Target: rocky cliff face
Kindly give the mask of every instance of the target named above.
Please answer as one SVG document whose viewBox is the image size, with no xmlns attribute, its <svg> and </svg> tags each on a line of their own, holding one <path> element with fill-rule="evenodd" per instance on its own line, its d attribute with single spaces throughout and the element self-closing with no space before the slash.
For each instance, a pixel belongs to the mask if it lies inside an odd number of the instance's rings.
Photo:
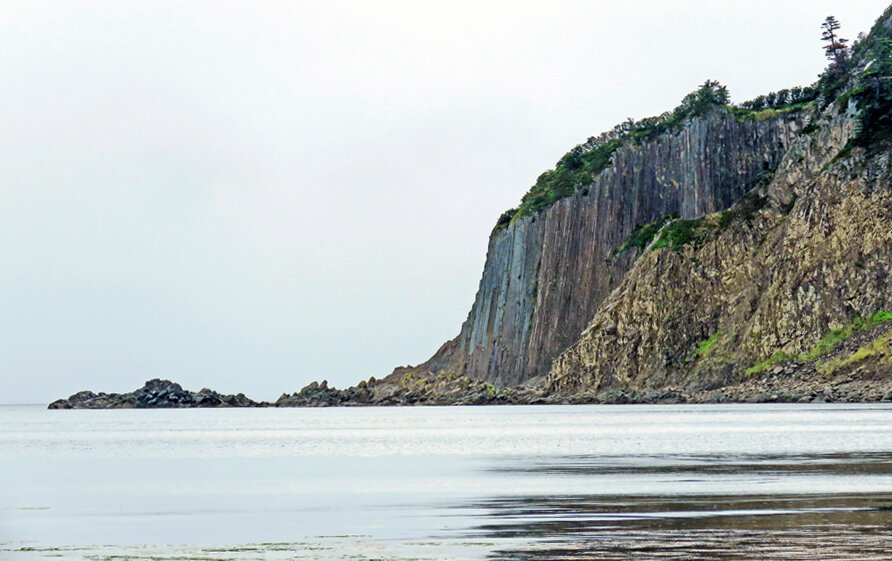
<svg viewBox="0 0 892 561">
<path fill-rule="evenodd" d="M 724 213 L 709 215 L 699 222 L 689 242 L 677 250 L 668 247 L 644 252 L 617 290 L 603 304 L 580 339 L 557 360 L 546 381 L 551 394 L 566 395 L 620 389 L 631 391 L 672 388 L 687 392 L 724 387 L 789 361 L 812 368 L 834 333 L 840 334 L 868 318 L 887 319 L 884 310 L 892 309 L 892 175 L 889 152 L 857 150 L 845 158 L 836 158 L 858 128 L 857 110 L 851 102 L 843 115 L 836 105 L 810 117 L 812 132 L 795 139 L 771 182 Z"/>
<path fill-rule="evenodd" d="M 831 392 L 833 386 L 850 387 L 849 394 L 873 400 L 892 380 L 889 340 L 892 312 L 892 94 L 892 10 L 890 6 L 867 38 L 858 43 L 844 66 L 831 66 L 819 83 L 823 96 L 802 115 L 807 124 L 791 143 L 770 182 L 754 189 L 729 209 L 687 223 L 672 245 L 654 243 L 636 262 L 617 289 L 602 304 L 578 341 L 560 355 L 546 379 L 546 389 L 552 396 L 591 396 L 609 391 L 632 392 L 669 389 L 686 395 L 733 386 L 755 388 L 760 378 L 771 377 L 769 385 L 776 388 L 799 378 L 813 394 Z M 859 341 L 858 348 L 846 348 L 846 341 Z M 669 226 L 659 236 L 671 235 Z"/>
<path fill-rule="evenodd" d="M 609 293 L 617 287 L 637 257 L 636 250 L 613 255 L 636 226 L 670 215 L 693 217 L 718 211 L 731 205 L 777 167 L 801 124 L 796 118 L 780 117 L 762 121 L 753 119 L 740 121 L 722 108 L 706 116 L 689 121 L 680 132 L 666 134 L 645 143 L 622 147 L 613 155 L 612 166 L 593 179 L 592 183 L 538 214 L 522 218 L 502 229 L 495 229 L 490 239 L 486 263 L 475 301 L 458 337 L 447 343 L 418 370 L 466 376 L 501 386 L 513 386 L 547 373 L 556 357 L 577 339 Z"/>
<path fill-rule="evenodd" d="M 485 268 L 473 306 L 458 335 L 421 366 L 398 368 L 384 380 L 370 379 L 344 391 L 314 383 L 271 404 L 255 404 L 243 396 L 219 396 L 208 390 L 193 394 L 153 386 L 122 396 L 83 392 L 50 407 L 105 407 L 255 405 L 279 406 L 600 402 L 759 401 L 892 401 L 892 107 L 892 6 L 888 7 L 869 34 L 852 46 L 851 57 L 833 63 L 814 86 L 764 96 L 738 107 L 729 106 L 726 89 L 709 80 L 669 114 L 621 126 L 572 150 L 525 195 L 520 209 L 505 212 L 491 235 Z"/>
</svg>

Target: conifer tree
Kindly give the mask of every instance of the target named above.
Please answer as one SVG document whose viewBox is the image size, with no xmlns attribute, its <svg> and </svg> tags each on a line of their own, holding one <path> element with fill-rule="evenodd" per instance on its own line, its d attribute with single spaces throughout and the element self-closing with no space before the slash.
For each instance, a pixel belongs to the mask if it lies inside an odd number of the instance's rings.
<svg viewBox="0 0 892 561">
<path fill-rule="evenodd" d="M 827 17 L 822 26 L 823 31 L 822 40 L 828 43 L 824 47 L 827 58 L 836 64 L 839 69 L 843 68 L 847 59 L 848 54 L 847 39 L 840 37 L 837 33 L 841 26 L 837 19 L 832 15 Z"/>
</svg>

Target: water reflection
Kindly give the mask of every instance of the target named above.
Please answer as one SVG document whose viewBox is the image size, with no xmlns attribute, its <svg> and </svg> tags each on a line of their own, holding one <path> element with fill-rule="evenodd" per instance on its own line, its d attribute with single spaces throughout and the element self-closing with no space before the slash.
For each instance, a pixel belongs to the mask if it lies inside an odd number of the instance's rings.
<svg viewBox="0 0 892 561">
<path fill-rule="evenodd" d="M 691 474 L 695 476 L 722 474 L 753 475 L 817 475 L 821 474 L 842 475 L 892 475 L 892 452 L 859 452 L 853 453 L 797 454 L 683 455 L 677 454 L 604 456 L 567 456 L 540 460 L 534 459 L 512 459 L 491 467 L 487 471 L 498 473 L 532 474 L 569 476 L 659 474 Z"/>
<path fill-rule="evenodd" d="M 548 477 L 589 477 L 596 483 L 605 475 L 647 475 L 666 484 L 695 478 L 703 493 L 675 494 L 668 484 L 664 494 L 602 493 L 600 488 L 586 495 L 499 497 L 469 505 L 479 516 L 468 537 L 490 539 L 512 545 L 494 550 L 489 558 L 499 560 L 761 560 L 892 560 L 892 484 L 886 487 L 890 492 L 866 493 L 834 492 L 835 483 L 854 477 L 885 481 L 892 472 L 892 453 L 841 453 L 837 454 L 687 456 L 683 455 L 595 457 L 570 456 L 547 459 L 515 459 L 492 466 L 489 471 Z M 780 493 L 772 488 L 773 482 L 795 478 L 810 482 L 815 487 L 806 493 Z M 725 488 L 729 476 L 742 482 L 741 488 L 750 489 L 762 483 L 765 493 L 710 493 L 710 488 Z"/>
<path fill-rule="evenodd" d="M 761 560 L 800 559 L 891 559 L 889 529 L 892 513 L 892 410 L 889 405 L 732 405 L 581 406 L 312 409 L 53 411 L 32 407 L 0 408 L 0 558 L 17 561 L 86 559 L 274 561 L 364 559 L 418 560 L 659 559 Z"/>
</svg>

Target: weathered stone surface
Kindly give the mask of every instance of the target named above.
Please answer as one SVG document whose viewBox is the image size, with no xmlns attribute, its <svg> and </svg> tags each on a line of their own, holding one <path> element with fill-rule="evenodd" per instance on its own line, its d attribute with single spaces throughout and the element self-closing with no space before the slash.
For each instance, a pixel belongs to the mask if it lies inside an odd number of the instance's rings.
<svg viewBox="0 0 892 561">
<path fill-rule="evenodd" d="M 676 252 L 668 248 L 644 253 L 616 291 L 606 299 L 578 342 L 561 355 L 548 375 L 548 390 L 558 395 L 573 395 L 581 391 L 642 390 L 672 387 L 692 394 L 721 388 L 728 398 L 728 385 L 734 385 L 752 401 L 806 400 L 804 395 L 790 393 L 794 386 L 814 392 L 827 381 L 815 373 L 814 363 L 771 368 L 767 377 L 787 380 L 791 387 L 762 390 L 746 382 L 746 370 L 781 351 L 787 355 L 808 355 L 826 334 L 882 310 L 892 310 L 892 284 L 888 276 L 892 263 L 892 178 L 889 151 L 868 155 L 858 149 L 845 159 L 833 160 L 855 131 L 854 113 L 839 114 L 833 105 L 822 115 L 814 114 L 815 132 L 796 138 L 770 184 L 758 191 L 765 205 L 747 218 L 738 217 L 724 225 L 720 215 L 707 216 L 699 233 L 701 240 Z M 826 388 L 808 399 L 873 401 L 882 398 L 861 380 L 847 388 Z M 811 379 L 794 383 L 788 373 L 810 374 Z M 869 376 L 883 376 L 875 365 Z M 706 352 L 702 346 L 714 336 Z"/>
<path fill-rule="evenodd" d="M 800 125 L 795 119 L 749 120 L 741 122 L 722 109 L 705 118 L 693 119 L 680 133 L 668 134 L 643 144 L 621 148 L 614 154 L 613 165 L 596 177 L 592 184 L 539 214 L 521 219 L 506 228 L 492 232 L 486 262 L 476 299 L 458 337 L 444 345 L 428 362 L 419 366 L 417 370 L 466 376 L 505 388 L 548 373 L 553 359 L 577 339 L 606 296 L 616 288 L 638 255 L 631 251 L 613 259 L 613 253 L 637 225 L 649 223 L 671 213 L 690 218 L 726 208 L 752 188 L 767 171 L 776 168 Z"/>
<path fill-rule="evenodd" d="M 418 367 L 400 367 L 382 381 L 369 381 L 341 391 L 315 382 L 296 393 L 283 395 L 274 406 L 523 403 L 627 403 L 869 401 L 892 400 L 892 335 L 876 322 L 853 329 L 858 317 L 879 317 L 892 310 L 892 144 L 887 131 L 892 94 L 883 87 L 890 71 L 886 65 L 892 6 L 843 67 L 832 67 L 814 90 L 817 100 L 736 112 L 719 105 L 687 121 L 681 130 L 641 141 L 649 135 L 628 136 L 612 157 L 612 165 L 581 187 L 578 174 L 564 188 L 578 190 L 536 214 L 515 217 L 491 234 L 485 268 L 473 306 L 458 336 Z M 174 392 L 119 396 L 82 392 L 52 405 L 121 407 L 219 405 L 227 401 L 211 393 L 187 396 Z M 660 221 L 669 214 L 690 219 L 662 230 L 674 235 L 671 245 L 616 252 L 637 226 Z"/>
<path fill-rule="evenodd" d="M 436 375 L 429 372 L 420 374 L 412 368 L 400 368 L 389 380 L 378 382 L 362 382 L 356 386 L 342 390 L 330 388 L 324 380 L 321 384 L 314 382 L 293 394 L 284 394 L 272 405 L 280 407 L 358 406 L 375 405 L 472 405 L 495 404 L 526 404 L 546 402 L 540 381 L 521 387 L 500 389 L 489 383 L 460 376 L 442 374 Z"/>
<path fill-rule="evenodd" d="M 840 160 L 835 157 L 855 132 L 856 111 L 838 112 L 832 105 L 824 114 L 805 114 L 811 132 L 799 135 L 800 120 L 740 123 L 721 112 L 651 144 L 618 151 L 614 167 L 603 173 L 594 186 L 493 234 L 478 297 L 460 336 L 446 344 L 426 365 L 398 368 L 389 377 L 340 390 L 315 382 L 270 404 L 254 402 L 242 395 L 224 396 L 207 389 L 194 394 L 169 381 L 153 380 L 129 394 L 79 393 L 49 405 L 53 408 L 394 405 L 569 403 L 803 402 L 892 400 L 892 355 L 889 328 L 880 326 L 857 333 L 816 358 L 779 360 L 752 374 L 745 371 L 779 351 L 805 357 L 827 333 L 880 310 L 892 311 L 892 167 L 888 150 L 868 155 L 859 150 Z M 689 216 L 721 209 L 727 203 L 731 210 L 704 216 L 693 242 L 678 250 L 667 248 L 611 255 L 635 225 L 674 212 Z M 718 147 L 691 139 L 713 137 L 710 126 L 726 131 L 716 136 L 745 143 L 758 154 L 704 163 Z M 744 191 L 763 177 L 765 168 L 777 168 L 772 178 L 741 198 Z M 686 157 L 692 144 L 702 146 L 692 162 Z M 685 177 L 694 187 L 684 188 L 676 177 Z M 755 140 L 764 133 L 773 148 Z M 655 166 L 659 173 L 640 171 L 645 166 Z M 636 180 L 651 186 L 637 189 Z"/>
<path fill-rule="evenodd" d="M 66 399 L 57 400 L 49 405 L 49 409 L 96 409 L 119 408 L 171 408 L 194 407 L 246 407 L 264 405 L 253 401 L 241 393 L 234 395 L 222 395 L 212 390 L 205 388 L 196 393 L 185 390 L 178 384 L 167 380 L 154 379 L 146 382 L 143 387 L 133 392 L 121 394 L 94 393 L 90 391 L 79 392 Z"/>
</svg>

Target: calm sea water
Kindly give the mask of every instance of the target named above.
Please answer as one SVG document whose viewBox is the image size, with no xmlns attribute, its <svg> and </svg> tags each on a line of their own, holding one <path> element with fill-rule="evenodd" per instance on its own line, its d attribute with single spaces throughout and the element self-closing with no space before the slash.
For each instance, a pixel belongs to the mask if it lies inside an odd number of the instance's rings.
<svg viewBox="0 0 892 561">
<path fill-rule="evenodd" d="M 555 559 L 892 559 L 892 407 L 886 405 L 812 404 L 806 405 L 671 405 L 162 410 L 50 411 L 38 406 L 0 406 L 0 559 Z"/>
</svg>

